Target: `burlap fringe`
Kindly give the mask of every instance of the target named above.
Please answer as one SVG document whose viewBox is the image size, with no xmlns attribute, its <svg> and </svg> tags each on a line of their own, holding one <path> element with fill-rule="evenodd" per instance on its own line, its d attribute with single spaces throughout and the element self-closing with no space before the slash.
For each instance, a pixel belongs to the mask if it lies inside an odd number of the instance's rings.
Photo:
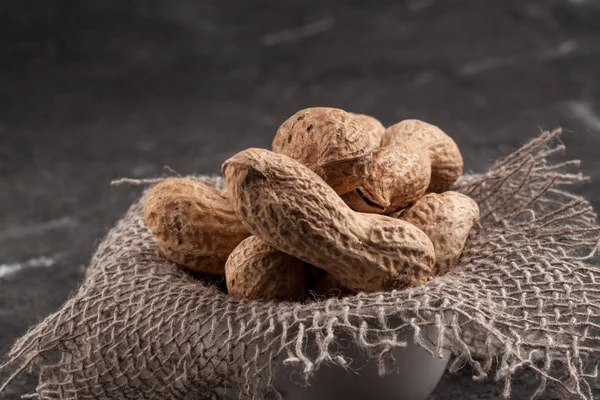
<svg viewBox="0 0 600 400">
<path fill-rule="evenodd" d="M 384 374 L 393 363 L 389 358 L 391 350 L 407 346 L 398 333 L 411 328 L 415 343 L 440 357 L 443 349 L 450 348 L 454 356 L 449 368 L 452 372 L 469 363 L 478 379 L 504 380 L 504 396 L 510 396 L 512 376 L 526 368 L 538 375 L 540 383 L 533 397 L 541 395 L 549 384 L 556 384 L 569 394 L 582 399 L 592 399 L 590 380 L 596 378 L 600 349 L 600 272 L 597 254 L 600 232 L 593 209 L 586 200 L 563 189 L 586 180 L 580 173 L 568 173 L 569 168 L 580 165 L 575 160 L 551 164 L 548 159 L 565 150 L 558 137 L 561 131 L 546 132 L 496 164 L 485 174 L 465 176 L 455 187 L 478 201 L 482 214 L 480 225 L 472 232 L 458 269 L 421 287 L 408 290 L 368 294 L 304 304 L 246 302 L 233 300 L 163 259 L 144 223 L 139 202 L 134 205 L 100 245 L 92 260 L 85 283 L 63 307 L 36 326 L 15 343 L 2 370 L 13 370 L 0 392 L 21 372 L 38 367 L 39 383 L 32 399 L 112 399 L 116 398 L 175 399 L 209 396 L 217 386 L 237 387 L 245 398 L 263 398 L 273 393 L 272 380 L 281 356 L 286 364 L 297 365 L 307 379 L 324 363 L 348 365 L 337 339 L 340 334 L 350 337 L 358 347 L 372 354 Z M 423 332 L 432 325 L 440 333 L 433 343 L 425 339 Z M 202 179 L 217 187 L 223 184 L 219 177 Z M 307 343 L 315 344 L 309 352 Z"/>
</svg>

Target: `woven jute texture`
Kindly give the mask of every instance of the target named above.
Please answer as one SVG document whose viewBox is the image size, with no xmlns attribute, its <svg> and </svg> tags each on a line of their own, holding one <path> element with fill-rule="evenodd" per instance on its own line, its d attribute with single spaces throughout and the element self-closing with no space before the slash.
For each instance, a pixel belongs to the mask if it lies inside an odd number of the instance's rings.
<svg viewBox="0 0 600 400">
<path fill-rule="evenodd" d="M 59 310 L 34 327 L 14 345 L 4 366 L 5 382 L 28 370 L 40 374 L 34 399 L 182 399 L 214 397 L 216 387 L 236 387 L 244 398 L 265 399 L 274 394 L 273 377 L 280 364 L 296 365 L 301 376 L 308 378 L 322 365 L 332 363 L 345 367 L 347 361 L 337 339 L 343 335 L 373 357 L 383 373 L 395 366 L 389 352 L 407 345 L 400 332 L 412 331 L 410 338 L 436 356 L 446 347 L 452 350 L 451 372 L 469 363 L 477 379 L 504 380 L 506 397 L 510 395 L 512 377 L 524 369 L 535 371 L 539 384 L 537 396 L 552 383 L 570 397 L 591 398 L 590 380 L 595 378 L 600 349 L 600 271 L 596 254 L 600 233 L 591 204 L 568 191 L 569 186 L 584 181 L 576 161 L 562 162 L 559 157 L 564 148 L 557 131 L 544 133 L 490 168 L 487 173 L 462 177 L 455 189 L 476 199 L 481 209 L 481 223 L 472 231 L 458 268 L 419 287 L 406 290 L 367 294 L 302 303 L 265 303 L 231 300 L 214 285 L 203 281 L 163 258 L 143 220 L 142 201 L 136 202 L 105 238 L 93 256 L 83 285 Z M 438 339 L 432 343 L 423 334 L 431 326 L 437 327 Z M 218 188 L 223 184 L 220 178 L 198 177 Z"/>
</svg>

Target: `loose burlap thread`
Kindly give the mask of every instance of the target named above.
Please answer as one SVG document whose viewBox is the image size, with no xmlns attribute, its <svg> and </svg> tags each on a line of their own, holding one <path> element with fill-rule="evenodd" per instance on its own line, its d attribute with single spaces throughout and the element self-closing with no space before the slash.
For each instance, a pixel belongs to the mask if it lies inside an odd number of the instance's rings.
<svg viewBox="0 0 600 400">
<path fill-rule="evenodd" d="M 548 384 L 555 384 L 574 397 L 592 399 L 590 380 L 596 378 L 600 343 L 600 273 L 597 253 L 600 231 L 590 203 L 568 191 L 568 186 L 587 180 L 577 171 L 578 161 L 549 162 L 565 149 L 556 131 L 544 133 L 490 168 L 487 173 L 463 176 L 454 189 L 475 198 L 481 209 L 481 222 L 471 233 L 458 268 L 417 288 L 301 303 L 273 303 L 233 300 L 209 283 L 197 279 L 163 257 L 143 220 L 142 199 L 134 204 L 100 244 L 87 271 L 85 282 L 60 310 L 46 318 L 15 343 L 3 368 L 12 371 L 5 384 L 27 370 L 38 371 L 39 379 L 34 399 L 184 399 L 214 396 L 218 387 L 235 387 L 244 398 L 264 398 L 276 393 L 272 383 L 275 371 L 282 363 L 298 366 L 301 375 L 308 379 L 324 364 L 348 365 L 337 339 L 343 334 L 374 359 L 383 374 L 395 365 L 389 359 L 392 350 L 408 345 L 401 333 L 409 329 L 416 344 L 440 357 L 444 348 L 452 350 L 451 372 L 469 363 L 476 379 L 504 380 L 504 396 L 510 396 L 512 378 L 524 368 L 538 375 L 539 385 L 533 396 L 543 393 Z M 218 189 L 223 183 L 220 177 L 198 177 Z M 438 340 L 426 341 L 424 331 L 435 326 Z M 307 351 L 309 342 L 317 350 Z"/>
</svg>

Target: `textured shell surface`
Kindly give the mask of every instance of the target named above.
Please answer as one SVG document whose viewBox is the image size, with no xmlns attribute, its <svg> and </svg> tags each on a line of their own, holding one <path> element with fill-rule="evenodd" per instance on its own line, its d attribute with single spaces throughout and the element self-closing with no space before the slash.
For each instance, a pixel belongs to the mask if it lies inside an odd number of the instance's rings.
<svg viewBox="0 0 600 400">
<path fill-rule="evenodd" d="M 273 151 L 291 157 L 305 165 L 324 179 L 337 193 L 342 194 L 354 189 L 365 179 L 371 166 L 372 152 L 370 137 L 365 131 L 362 125 L 355 120 L 352 115 L 341 109 L 322 107 L 315 107 L 301 110 L 289 118 L 279 127 L 272 144 Z"/>
<path fill-rule="evenodd" d="M 405 208 L 418 199 L 424 194 L 429 185 L 431 171 L 428 157 L 422 152 L 418 152 L 405 146 L 390 146 L 373 150 L 373 166 L 367 179 L 355 190 L 341 196 L 347 204 L 355 211 L 384 214 L 390 214 Z"/>
<path fill-rule="evenodd" d="M 284 300 L 293 301 L 298 300 L 302 297 L 305 286 L 305 278 L 304 263 L 300 260 L 282 252 L 255 236 L 250 236 L 239 244 L 233 251 L 227 260 L 225 268 L 226 281 L 229 295 L 240 298 L 263 300 Z"/>
<path fill-rule="evenodd" d="M 431 175 L 429 191 L 440 192 L 450 189 L 457 179 L 461 176 L 463 168 L 463 160 L 459 149 L 454 140 L 438 127 L 434 125 L 418 120 L 411 119 L 399 122 L 387 128 L 382 137 L 382 146 L 402 145 L 420 149 L 426 150 L 429 156 L 431 164 Z"/>
<path fill-rule="evenodd" d="M 400 218 L 416 226 L 426 233 L 434 245 L 436 256 L 436 273 L 444 274 L 457 264 L 464 248 L 470 232 L 479 219 L 479 208 L 476 202 L 468 196 L 452 191 L 448 191 L 440 194 L 431 193 L 424 196 L 403 212 Z"/>
<path fill-rule="evenodd" d="M 430 278 L 435 261 L 435 253 L 431 242 L 424 232 L 407 222 L 381 215 L 357 213 L 349 208 L 327 183 L 305 166 L 287 156 L 262 149 L 248 149 L 237 154 L 225 162 L 222 169 L 238 216 L 252 233 L 282 251 L 328 272 L 343 286 L 355 291 L 378 291 L 415 285 L 425 282 Z"/>
<path fill-rule="evenodd" d="M 230 200 L 203 182 L 188 178 L 168 178 L 154 186 L 144 198 L 144 216 L 147 225 L 165 257 L 176 263 L 197 271 L 212 274 L 223 274 L 225 262 L 232 250 L 244 239 L 250 235 L 235 213 Z"/>
</svg>

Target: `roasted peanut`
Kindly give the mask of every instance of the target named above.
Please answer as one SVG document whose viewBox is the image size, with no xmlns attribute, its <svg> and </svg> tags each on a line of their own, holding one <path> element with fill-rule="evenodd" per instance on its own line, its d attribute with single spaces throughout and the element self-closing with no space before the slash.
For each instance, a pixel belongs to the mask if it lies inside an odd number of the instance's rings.
<svg viewBox="0 0 600 400">
<path fill-rule="evenodd" d="M 373 153 L 373 166 L 367 179 L 356 189 L 342 196 L 343 200 L 354 210 L 362 212 L 385 214 L 390 214 L 405 208 L 418 199 L 424 194 L 429 184 L 431 172 L 430 165 L 428 158 L 410 148 L 398 146 L 392 146 L 375 149 Z"/>
<path fill-rule="evenodd" d="M 304 266 L 302 261 L 277 250 L 256 236 L 250 236 L 241 242 L 230 255 L 225 266 L 225 271 L 228 293 L 234 297 L 251 299 L 270 300 L 297 300 L 301 298 L 305 285 Z"/>
<path fill-rule="evenodd" d="M 456 265 L 463 250 L 470 231 L 479 219 L 479 209 L 477 203 L 469 197 L 453 191 L 448 191 L 440 194 L 431 193 L 424 196 L 403 212 L 399 217 L 403 220 L 409 222 L 424 231 L 431 240 L 435 249 L 436 259 L 436 273 L 444 274 Z"/>
<path fill-rule="evenodd" d="M 424 283 L 431 277 L 435 260 L 434 248 L 427 235 L 410 223 L 377 214 L 362 214 L 351 210 L 327 183 L 305 166 L 287 156 L 262 149 L 248 149 L 235 155 L 224 163 L 222 168 L 236 212 L 248 230 L 281 251 L 327 271 L 339 283 L 350 290 L 370 292 L 412 286 Z"/>
<path fill-rule="evenodd" d="M 185 178 L 168 178 L 154 186 L 147 194 L 144 201 L 144 215 L 146 223 L 166 258 L 193 270 L 209 274 L 223 274 L 225 262 L 233 249 L 250 234 L 240 221 L 233 209 L 230 200 L 217 192 L 209 186 L 197 180 Z"/>
<path fill-rule="evenodd" d="M 370 137 L 352 115 L 340 109 L 332 108 L 318 107 L 301 110 L 284 122 L 279 128 L 273 141 L 272 147 L 274 152 L 280 153 L 295 159 L 315 172 L 322 178 L 339 194 L 346 193 L 358 187 L 367 177 L 371 167 L 372 155 Z"/>
<path fill-rule="evenodd" d="M 431 163 L 431 177 L 428 189 L 431 192 L 441 192 L 450 189 L 462 173 L 463 165 L 463 160 L 460 152 L 455 142 L 438 127 L 419 120 L 405 120 L 387 128 L 383 135 L 381 145 L 386 146 L 402 145 L 412 148 L 416 151 L 426 150 Z"/>
</svg>

